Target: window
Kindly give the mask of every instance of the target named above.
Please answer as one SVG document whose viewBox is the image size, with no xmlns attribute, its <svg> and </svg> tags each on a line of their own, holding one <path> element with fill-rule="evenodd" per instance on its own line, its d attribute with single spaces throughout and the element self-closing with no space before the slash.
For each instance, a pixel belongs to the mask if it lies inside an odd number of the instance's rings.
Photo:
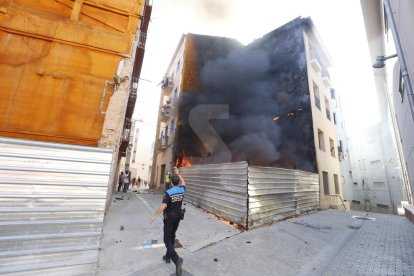
<svg viewBox="0 0 414 276">
<path fill-rule="evenodd" d="M 354 185 L 358 185 L 358 182 L 353 182 Z"/>
<path fill-rule="evenodd" d="M 377 204 L 377 207 L 380 208 L 385 209 L 389 209 L 389 206 L 387 205 L 381 204 Z"/>
<path fill-rule="evenodd" d="M 325 102 L 326 116 L 328 120 L 331 120 L 331 116 L 330 111 L 329 101 L 327 97 L 325 97 Z"/>
<path fill-rule="evenodd" d="M 175 88 L 172 99 L 175 100 L 177 98 L 178 92 L 178 88 Z"/>
<path fill-rule="evenodd" d="M 320 99 L 319 89 L 317 85 L 314 82 L 313 84 L 313 88 L 315 103 L 316 107 L 320 110 L 321 110 Z"/>
<path fill-rule="evenodd" d="M 333 119 L 335 126 L 337 123 L 336 114 L 337 113 L 333 112 Z"/>
<path fill-rule="evenodd" d="M 399 91 L 401 98 L 401 102 L 403 102 L 404 98 L 405 90 L 405 86 L 404 79 L 400 70 L 399 79 Z"/>
<path fill-rule="evenodd" d="M 331 156 L 334 157 L 335 157 L 335 145 L 333 139 L 329 138 L 330 150 Z"/>
<path fill-rule="evenodd" d="M 336 99 L 336 94 L 335 89 L 331 88 L 330 90 L 331 96 L 332 99 Z"/>
<path fill-rule="evenodd" d="M 356 200 L 352 200 L 352 203 L 356 204 L 360 204 L 360 201 Z"/>
<path fill-rule="evenodd" d="M 385 187 L 385 182 L 373 182 L 373 186 L 376 187 Z"/>
<path fill-rule="evenodd" d="M 344 158 L 343 148 L 343 144 L 342 140 L 339 140 L 338 153 L 339 162 L 340 160 L 341 162 Z"/>
<path fill-rule="evenodd" d="M 328 173 L 324 171 L 322 173 L 323 177 L 323 181 L 324 195 L 328 195 L 330 194 L 329 191 L 329 184 Z"/>
<path fill-rule="evenodd" d="M 335 194 L 340 194 L 339 184 L 338 179 L 338 175 L 334 174 L 334 180 L 335 190 Z"/>
<path fill-rule="evenodd" d="M 324 133 L 322 131 L 318 129 L 318 134 L 319 148 L 320 150 L 325 151 Z"/>
<path fill-rule="evenodd" d="M 178 60 L 176 67 L 176 71 L 177 73 L 180 69 L 181 64 L 181 60 Z"/>
</svg>

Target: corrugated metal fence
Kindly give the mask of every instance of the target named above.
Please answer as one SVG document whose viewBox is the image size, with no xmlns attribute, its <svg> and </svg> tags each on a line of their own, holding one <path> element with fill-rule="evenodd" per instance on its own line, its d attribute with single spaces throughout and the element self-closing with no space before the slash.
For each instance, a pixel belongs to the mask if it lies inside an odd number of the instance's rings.
<svg viewBox="0 0 414 276">
<path fill-rule="evenodd" d="M 96 267 L 104 214 L 109 175 L 113 151 L 104 149 L 11 139 L 0 138 L 0 274 L 29 275 L 51 274 L 56 275 L 93 275 Z"/>
<path fill-rule="evenodd" d="M 248 167 L 246 162 L 235 163 L 200 165 L 183 168 L 183 172 L 187 185 L 186 200 L 209 211 L 223 218 L 238 224 L 247 229 L 255 227 L 305 211 L 316 209 L 319 205 L 319 178 L 318 174 L 301 171 L 267 167 Z"/>
<path fill-rule="evenodd" d="M 183 168 L 183 175 L 185 178 L 187 189 L 185 199 L 192 203 L 216 214 L 225 219 L 229 220 L 245 227 L 247 224 L 247 162 L 241 162 L 240 163 L 210 164 Z"/>
<path fill-rule="evenodd" d="M 284 169 L 268 167 L 249 167 L 248 180 L 249 207 L 248 212 L 248 224 L 249 228 L 255 227 L 281 219 L 285 217 L 294 215 L 300 212 L 315 209 L 319 206 L 319 179 L 318 174 L 295 170 Z"/>
</svg>

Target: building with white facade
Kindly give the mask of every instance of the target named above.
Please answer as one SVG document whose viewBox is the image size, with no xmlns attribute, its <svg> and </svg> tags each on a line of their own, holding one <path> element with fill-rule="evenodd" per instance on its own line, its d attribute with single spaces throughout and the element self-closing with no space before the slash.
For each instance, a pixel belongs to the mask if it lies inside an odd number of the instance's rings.
<svg viewBox="0 0 414 276">
<path fill-rule="evenodd" d="M 340 181 L 342 185 L 343 189 L 343 196 L 344 201 L 351 202 L 353 198 L 354 191 L 353 182 L 353 175 L 351 161 L 351 157 L 346 128 L 341 102 L 341 98 L 339 93 L 333 88 L 331 88 L 331 100 L 333 120 L 335 127 L 337 139 L 338 156 L 340 163 L 341 179 Z"/>
<path fill-rule="evenodd" d="M 361 132 L 360 134 L 353 136 L 349 139 L 352 169 L 353 183 L 351 184 L 352 190 L 352 196 L 349 200 L 351 204 L 351 209 L 387 213 L 397 213 L 399 207 L 401 207 L 401 203 L 404 199 L 403 192 L 403 183 L 399 160 L 390 131 L 388 122 L 381 122 Z"/>
<path fill-rule="evenodd" d="M 389 120 L 393 130 L 402 174 L 404 200 L 412 201 L 412 193 L 414 186 L 414 105 L 412 84 L 414 76 L 414 38 L 412 34 L 414 27 L 414 2 L 409 0 L 361 0 L 361 4 L 372 63 L 375 65 L 373 69 L 381 112 L 384 116 L 382 121 Z"/>
</svg>

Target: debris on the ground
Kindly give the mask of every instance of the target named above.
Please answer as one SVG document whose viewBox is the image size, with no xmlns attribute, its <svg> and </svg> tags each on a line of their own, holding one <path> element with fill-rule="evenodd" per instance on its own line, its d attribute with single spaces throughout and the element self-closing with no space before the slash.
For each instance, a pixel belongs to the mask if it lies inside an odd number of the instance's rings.
<svg viewBox="0 0 414 276">
<path fill-rule="evenodd" d="M 120 228 L 121 231 L 124 230 L 124 226 L 121 225 Z"/>
<path fill-rule="evenodd" d="M 218 262 L 218 259 L 216 258 L 213 259 L 214 262 Z"/>
<path fill-rule="evenodd" d="M 352 221 L 352 222 L 348 227 L 351 229 L 357 229 L 361 228 L 362 224 L 361 221 Z"/>
<path fill-rule="evenodd" d="M 365 220 L 370 220 L 375 221 L 376 219 L 377 218 L 369 217 L 354 216 L 356 215 L 352 216 L 352 218 L 355 218 Z M 368 215 L 367 213 L 366 215 Z"/>
<path fill-rule="evenodd" d="M 125 200 L 123 198 L 117 197 L 114 199 L 119 200 Z"/>
<path fill-rule="evenodd" d="M 250 244 L 252 242 L 250 241 L 246 241 L 246 243 Z"/>
</svg>

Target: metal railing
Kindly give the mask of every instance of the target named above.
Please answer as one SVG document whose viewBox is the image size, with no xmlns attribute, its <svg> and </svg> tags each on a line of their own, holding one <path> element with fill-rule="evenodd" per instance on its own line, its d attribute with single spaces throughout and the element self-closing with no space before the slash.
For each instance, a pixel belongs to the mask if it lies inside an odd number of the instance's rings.
<svg viewBox="0 0 414 276">
<path fill-rule="evenodd" d="M 165 150 L 168 146 L 168 139 L 169 137 L 164 135 L 160 137 L 157 144 L 157 149 L 160 150 Z"/>
<path fill-rule="evenodd" d="M 344 210 L 347 210 L 346 206 L 343 199 L 342 199 L 341 195 L 337 194 L 333 194 L 335 195 L 329 195 L 330 199 L 330 203 L 333 205 L 337 205 L 339 200 L 341 202 L 343 207 L 344 207 Z"/>
</svg>

